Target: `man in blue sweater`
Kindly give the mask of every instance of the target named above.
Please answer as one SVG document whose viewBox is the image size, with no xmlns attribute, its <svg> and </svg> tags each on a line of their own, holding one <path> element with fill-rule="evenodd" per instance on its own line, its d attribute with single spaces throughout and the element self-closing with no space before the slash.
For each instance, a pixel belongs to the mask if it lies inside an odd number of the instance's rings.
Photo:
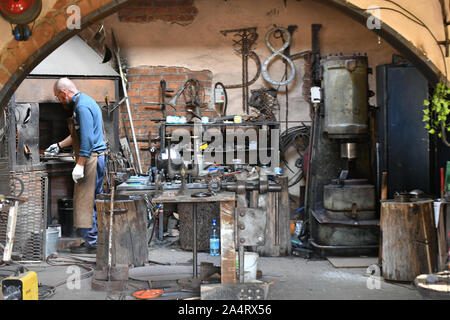
<svg viewBox="0 0 450 320">
<path fill-rule="evenodd" d="M 107 148 L 103 136 L 103 126 L 101 109 L 95 101 L 87 95 L 80 92 L 72 81 L 67 78 L 62 78 L 54 83 L 54 93 L 57 99 L 67 108 L 73 109 L 73 116 L 69 122 L 70 135 L 63 140 L 52 145 L 45 151 L 51 154 L 59 153 L 60 149 L 72 146 L 74 150 L 76 160 L 76 164 L 72 173 L 72 177 L 75 183 L 74 190 L 74 225 L 80 229 L 81 235 L 85 241 L 79 246 L 71 247 L 71 253 L 95 253 L 97 246 L 97 219 L 95 204 L 95 198 L 97 194 L 102 193 L 102 184 L 106 169 L 106 157 L 105 152 Z"/>
</svg>

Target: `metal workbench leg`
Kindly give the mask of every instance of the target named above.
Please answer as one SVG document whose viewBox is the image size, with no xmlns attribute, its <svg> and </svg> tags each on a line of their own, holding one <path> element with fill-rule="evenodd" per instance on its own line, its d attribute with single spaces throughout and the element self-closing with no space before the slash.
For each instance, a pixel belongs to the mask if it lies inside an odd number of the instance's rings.
<svg viewBox="0 0 450 320">
<path fill-rule="evenodd" d="M 160 241 L 162 241 L 164 237 L 164 211 L 159 215 L 158 220 L 158 237 Z"/>
<path fill-rule="evenodd" d="M 193 278 L 196 279 L 197 279 L 198 275 L 197 268 L 197 205 L 194 201 L 193 206 Z"/>
</svg>

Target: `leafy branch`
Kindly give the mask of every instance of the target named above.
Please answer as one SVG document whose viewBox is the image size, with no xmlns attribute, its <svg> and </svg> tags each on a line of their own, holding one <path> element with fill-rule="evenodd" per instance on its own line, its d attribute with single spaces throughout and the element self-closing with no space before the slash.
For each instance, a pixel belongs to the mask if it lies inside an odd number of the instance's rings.
<svg viewBox="0 0 450 320">
<path fill-rule="evenodd" d="M 423 111 L 424 115 L 423 118 L 423 122 L 425 122 L 425 128 L 429 134 L 437 134 L 441 138 L 446 138 L 446 131 L 450 131 L 450 125 L 446 122 L 450 114 L 450 100 L 447 98 L 450 94 L 450 90 L 445 83 L 438 83 L 435 89 L 433 94 L 429 100 L 424 100 L 424 105 L 425 109 Z"/>
</svg>

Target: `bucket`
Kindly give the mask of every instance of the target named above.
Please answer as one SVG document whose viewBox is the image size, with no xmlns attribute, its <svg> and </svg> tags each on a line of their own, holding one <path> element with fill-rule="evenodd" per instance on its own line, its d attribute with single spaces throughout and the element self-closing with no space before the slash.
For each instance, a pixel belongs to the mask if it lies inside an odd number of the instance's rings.
<svg viewBox="0 0 450 320">
<path fill-rule="evenodd" d="M 256 282 L 257 265 L 258 261 L 259 254 L 254 252 L 244 252 L 244 282 Z M 238 262 L 239 264 L 239 253 L 236 253 L 236 266 L 239 267 Z"/>
<path fill-rule="evenodd" d="M 57 253 L 57 247 L 59 236 L 59 230 L 55 228 L 48 228 L 46 231 L 46 258 L 53 253 Z"/>
</svg>

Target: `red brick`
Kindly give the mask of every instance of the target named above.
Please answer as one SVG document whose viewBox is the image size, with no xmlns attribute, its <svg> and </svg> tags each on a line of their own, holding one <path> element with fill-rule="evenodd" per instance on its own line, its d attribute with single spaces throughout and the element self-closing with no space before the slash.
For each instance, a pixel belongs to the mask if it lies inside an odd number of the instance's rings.
<svg viewBox="0 0 450 320">
<path fill-rule="evenodd" d="M 140 78 L 140 76 L 130 75 L 128 75 L 127 78 L 128 82 L 137 82 L 141 81 Z"/>
<path fill-rule="evenodd" d="M 177 90 L 181 88 L 183 84 L 184 83 L 176 82 L 167 82 L 166 88 L 167 87 L 168 89 L 172 89 Z"/>
<path fill-rule="evenodd" d="M 46 22 L 42 22 L 34 28 L 32 38 L 31 36 L 32 41 L 34 41 L 37 47 L 40 48 L 50 40 L 52 39 L 55 34 L 55 30 L 53 26 L 50 23 Z"/>
<path fill-rule="evenodd" d="M 145 74 L 149 74 L 149 75 L 153 74 L 153 67 L 134 67 L 129 69 L 128 72 L 129 75 L 133 75 L 137 74 L 138 75 Z"/>
<path fill-rule="evenodd" d="M 169 15 L 170 13 L 170 9 L 164 6 L 165 7 L 158 7 L 155 13 L 153 14 L 156 16 L 162 16 Z"/>
<path fill-rule="evenodd" d="M 124 22 L 137 23 L 143 23 L 148 22 L 150 21 L 148 17 L 145 15 L 140 15 L 142 16 L 123 17 L 119 19 Z"/>
<path fill-rule="evenodd" d="M 98 9 L 104 6 L 105 5 L 109 4 L 108 3 L 114 2 L 116 1 L 108 0 L 90 0 L 93 8 L 96 9 Z"/>
<path fill-rule="evenodd" d="M 80 8 L 82 18 L 83 17 L 88 15 L 92 12 L 97 9 L 97 6 L 94 4 L 93 6 L 90 1 L 90 0 L 82 0 L 77 4 Z M 92 2 L 95 3 L 96 3 L 96 0 Z"/>
<path fill-rule="evenodd" d="M 22 64 L 32 55 L 38 50 L 34 42 L 30 41 L 26 41 L 24 42 L 17 42 L 17 45 L 13 48 L 11 52 L 16 59 L 18 63 L 18 64 Z"/>
<path fill-rule="evenodd" d="M 168 67 L 160 66 L 157 66 L 153 67 L 153 73 L 156 74 L 162 74 L 167 73 L 167 69 L 169 69 Z"/>
<path fill-rule="evenodd" d="M 160 87 L 160 83 L 159 81 L 155 81 L 153 82 L 144 82 L 140 83 L 140 87 L 143 89 L 156 89 Z"/>
<path fill-rule="evenodd" d="M 130 88 L 133 89 L 140 89 L 142 86 L 142 84 L 137 82 L 132 82 L 134 83 L 130 83 Z"/>
<path fill-rule="evenodd" d="M 56 15 L 53 19 L 55 23 L 55 26 L 58 32 L 64 30 L 66 27 L 67 29 L 67 18 L 68 18 L 64 10 L 64 12 L 61 13 Z"/>
<path fill-rule="evenodd" d="M 129 100 L 130 103 L 133 104 L 140 104 L 142 103 L 142 99 L 139 97 L 130 97 Z"/>
<path fill-rule="evenodd" d="M 164 78 L 167 81 L 186 81 L 188 80 L 188 76 L 185 74 L 172 74 L 168 75 L 165 75 Z"/>
<path fill-rule="evenodd" d="M 10 77 L 10 76 L 6 71 L 1 68 L 0 69 L 0 84 L 3 86 L 7 83 Z"/>
<path fill-rule="evenodd" d="M 127 92 L 128 96 L 130 97 L 135 96 L 139 96 L 139 91 L 135 89 L 129 89 Z"/>
<path fill-rule="evenodd" d="M 160 95 L 160 91 L 156 89 L 142 89 L 144 90 L 140 90 L 140 96 L 142 97 L 147 96 L 151 96 L 158 97 Z"/>
<path fill-rule="evenodd" d="M 158 75 L 143 75 L 139 76 L 139 81 L 143 82 L 147 82 L 158 81 L 158 83 L 161 79 L 162 78 Z"/>
<path fill-rule="evenodd" d="M 2 62 L 2 63 L 5 68 L 10 74 L 14 74 L 18 67 L 19 66 L 15 58 L 8 52 L 4 58 Z"/>
</svg>

